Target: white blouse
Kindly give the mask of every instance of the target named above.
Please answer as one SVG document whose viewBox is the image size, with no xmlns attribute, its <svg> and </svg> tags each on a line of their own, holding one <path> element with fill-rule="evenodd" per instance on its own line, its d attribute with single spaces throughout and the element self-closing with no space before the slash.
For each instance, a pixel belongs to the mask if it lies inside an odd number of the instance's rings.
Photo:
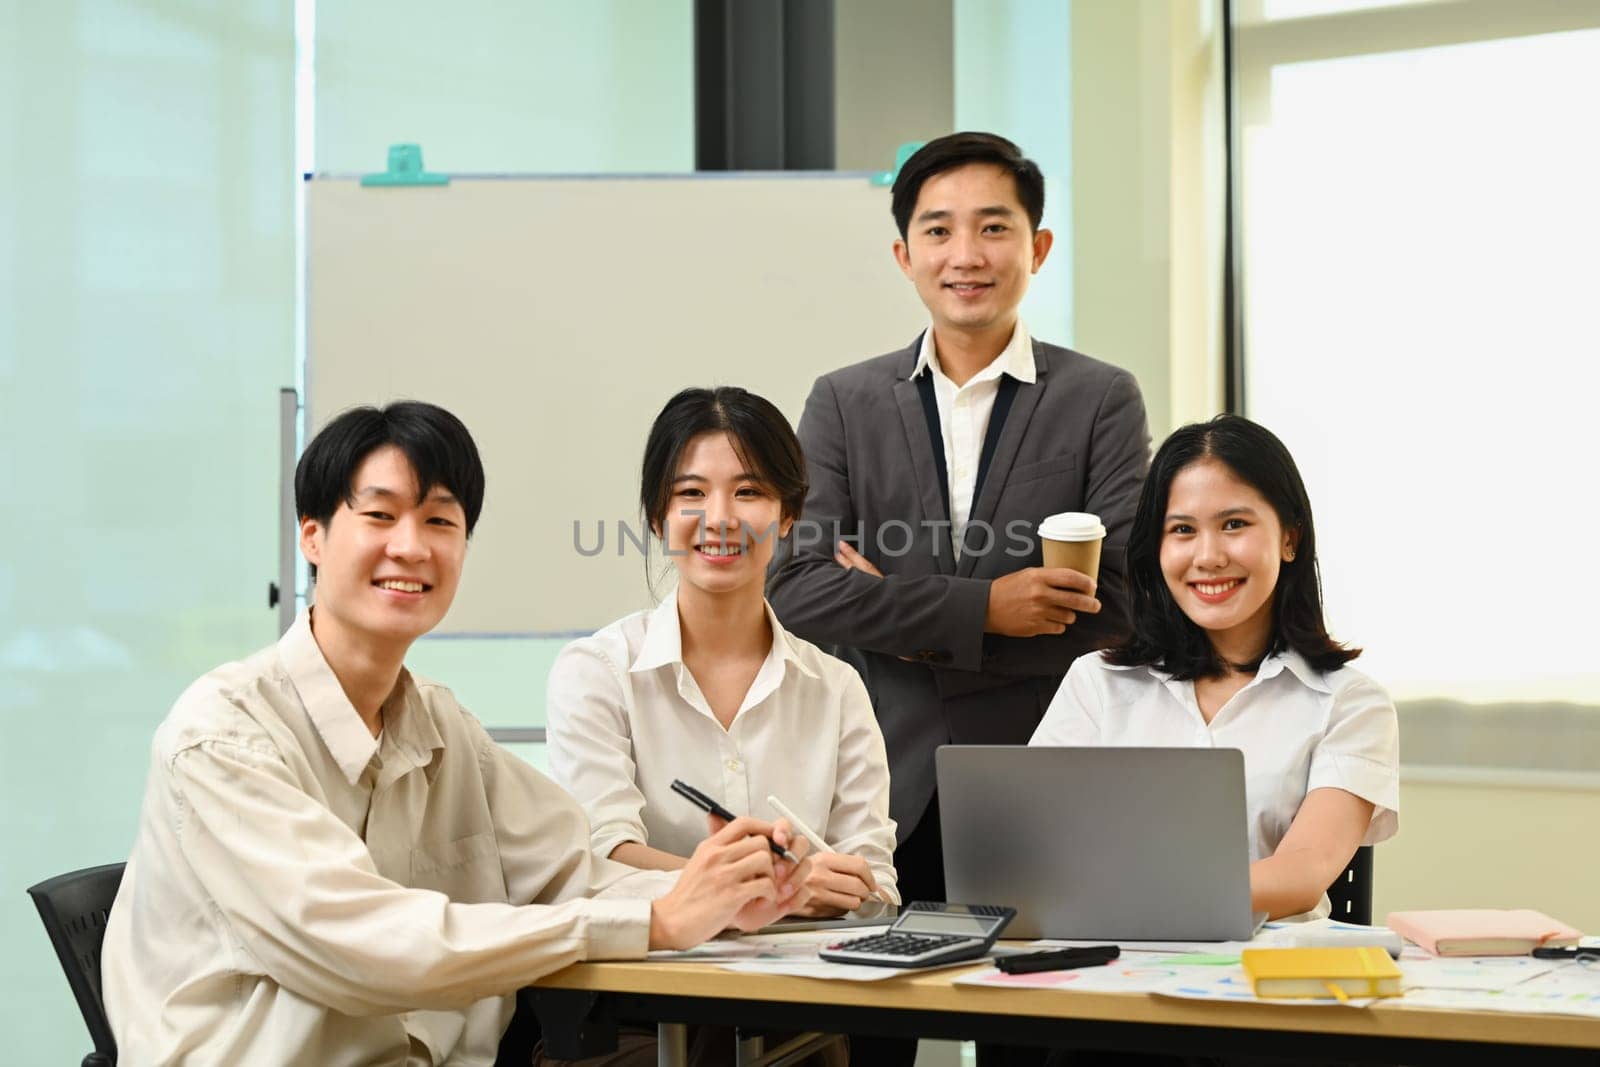
<svg viewBox="0 0 1600 1067">
<path fill-rule="evenodd" d="M 580 801 L 590 818 L 593 852 L 606 857 L 618 844 L 633 841 L 686 857 L 707 834 L 705 814 L 669 788 L 678 778 L 719 800 L 730 812 L 776 820 L 766 798 L 775 795 L 837 851 L 865 858 L 879 886 L 898 902 L 892 859 L 896 825 L 889 815 L 889 774 L 884 742 L 862 681 L 850 666 L 785 631 L 768 605 L 773 644 L 728 730 L 722 728 L 683 660 L 676 594 L 652 611 L 637 612 L 565 647 L 553 665 L 548 683 L 547 738 L 551 775 Z"/>
<path fill-rule="evenodd" d="M 1207 725 L 1200 711 L 1192 681 L 1179 681 L 1153 666 L 1118 667 L 1092 652 L 1075 660 L 1029 744 L 1037 746 L 1197 747 L 1238 748 L 1244 757 L 1251 860 L 1264 859 L 1276 850 L 1309 791 L 1323 787 L 1338 787 L 1374 804 L 1374 811 L 1362 844 L 1374 844 L 1392 837 L 1398 828 L 1399 773 L 1397 714 L 1386 690 L 1363 674 L 1346 666 L 1327 673 L 1316 670 L 1293 651 L 1268 656 L 1250 682 L 1233 696 Z"/>
</svg>

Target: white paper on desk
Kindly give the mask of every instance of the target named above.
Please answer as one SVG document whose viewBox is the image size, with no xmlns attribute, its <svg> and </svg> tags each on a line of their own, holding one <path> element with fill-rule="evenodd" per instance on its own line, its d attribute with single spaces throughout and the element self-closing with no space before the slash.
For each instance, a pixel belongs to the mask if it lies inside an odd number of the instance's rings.
<svg viewBox="0 0 1600 1067">
<path fill-rule="evenodd" d="M 919 974 L 960 967 L 965 967 L 984 961 L 985 957 L 917 967 L 890 967 L 839 963 L 818 959 L 814 953 L 809 960 L 802 958 L 764 958 L 718 963 L 724 969 L 748 973 L 774 974 L 821 979 L 870 982 L 900 976 Z"/>
<path fill-rule="evenodd" d="M 835 963 L 818 959 L 813 952 L 810 959 L 793 959 L 789 960 L 769 959 L 723 962 L 716 964 L 723 969 L 745 973 L 772 974 L 807 978 L 863 982 L 878 981 L 910 973 L 910 969 Z"/>
<path fill-rule="evenodd" d="M 1171 951 L 1152 952 L 1125 950 L 1119 958 L 1106 966 L 1029 974 L 1009 975 L 993 969 L 957 977 L 953 984 L 1005 988 L 1057 989 L 1066 992 L 1103 992 L 1164 995 L 1185 999 L 1258 1002 L 1266 1004 L 1341 1005 L 1335 998 L 1299 1000 L 1256 998 L 1241 967 L 1235 964 L 1182 965 Z M 1364 1007 L 1372 1001 L 1364 998 L 1345 1002 L 1346 1006 Z"/>
<path fill-rule="evenodd" d="M 1473 990 L 1425 988 L 1408 991 L 1403 999 L 1406 1004 L 1429 1007 L 1534 1014 L 1560 1014 L 1600 1018 L 1600 965 L 1558 962 L 1553 969 L 1503 990 Z"/>
<path fill-rule="evenodd" d="M 1358 930 L 1365 928 L 1331 919 L 1324 918 L 1299 922 L 1274 921 L 1264 924 L 1254 937 L 1245 941 L 1115 941 L 1126 953 L 1132 951 L 1174 953 L 1199 953 L 1209 955 L 1237 954 L 1246 948 L 1285 947 L 1292 945 L 1298 935 L 1321 929 Z M 1039 948 L 1084 947 L 1108 943 L 1108 939 L 1084 940 L 1042 939 L 1032 944 Z"/>
<path fill-rule="evenodd" d="M 1402 972 L 1402 987 L 1408 991 L 1415 989 L 1438 989 L 1502 991 L 1554 970 L 1558 962 L 1534 959 L 1530 956 L 1415 958 L 1403 955 L 1399 965 Z"/>
<path fill-rule="evenodd" d="M 838 931 L 804 931 L 776 934 L 753 934 L 730 938 L 719 938 L 685 950 L 653 950 L 645 958 L 652 962 L 691 962 L 714 963 L 733 961 L 779 960 L 816 960 L 819 947 L 839 940 Z"/>
<path fill-rule="evenodd" d="M 1295 947 L 1309 935 L 1322 931 L 1360 931 L 1372 928 L 1325 918 L 1300 921 L 1276 921 L 1265 923 L 1249 941 L 1175 941 L 1159 942 L 1129 941 L 1119 942 L 1125 950 L 1137 950 L 1164 951 L 1170 953 L 1199 953 L 1209 955 L 1235 955 L 1249 948 Z M 1094 942 L 1049 942 L 1062 945 L 1086 945 Z M 1387 928 L 1377 928 L 1388 934 Z"/>
<path fill-rule="evenodd" d="M 1157 951 L 1128 950 L 1107 965 L 1027 974 L 1008 974 L 992 969 L 957 977 L 952 984 L 985 986 L 995 988 L 1040 988 L 1080 991 L 1133 993 L 1151 993 L 1182 976 L 1229 969 L 1225 966 L 1181 966 L 1169 963 L 1174 957 L 1170 950 Z"/>
<path fill-rule="evenodd" d="M 1240 967 L 1213 967 L 1210 974 L 1197 974 L 1198 968 L 1185 968 L 1187 973 L 1152 991 L 1156 995 L 1192 1000 L 1213 1001 L 1246 1002 L 1280 1006 L 1365 1008 L 1383 998 L 1351 998 L 1341 1001 L 1334 997 L 1318 998 L 1259 997 L 1254 994 L 1248 977 Z"/>
<path fill-rule="evenodd" d="M 898 968 L 835 963 L 818 958 L 819 947 L 840 941 L 840 932 L 836 930 L 746 935 L 737 938 L 716 940 L 682 951 L 654 951 L 648 954 L 648 961 L 709 963 L 733 971 L 846 981 L 878 981 L 910 973 L 918 973 L 953 966 L 966 966 L 978 961 L 969 960 L 932 967 Z"/>
<path fill-rule="evenodd" d="M 1124 955 L 1133 952 L 1160 953 L 1168 956 L 1180 953 L 1197 953 L 1209 955 L 1236 955 L 1246 948 L 1270 947 L 1278 942 L 1265 936 L 1266 932 L 1251 941 L 1205 941 L 1197 942 L 1175 941 L 1132 941 L 1110 942 L 1104 939 L 1096 940 L 1074 940 L 1042 939 L 1031 944 L 1029 948 L 1048 949 L 1070 947 L 1086 947 L 1114 943 L 1121 947 Z"/>
</svg>

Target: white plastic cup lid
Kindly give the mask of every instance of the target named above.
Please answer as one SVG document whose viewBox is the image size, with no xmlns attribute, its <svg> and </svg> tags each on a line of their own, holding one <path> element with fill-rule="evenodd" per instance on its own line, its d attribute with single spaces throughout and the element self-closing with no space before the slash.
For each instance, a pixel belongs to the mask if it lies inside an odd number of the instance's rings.
<svg viewBox="0 0 1600 1067">
<path fill-rule="evenodd" d="M 1055 541 L 1066 542 L 1079 542 L 1103 539 L 1107 533 L 1098 515 L 1090 513 L 1066 512 L 1047 516 L 1038 527 L 1039 536 Z"/>
</svg>

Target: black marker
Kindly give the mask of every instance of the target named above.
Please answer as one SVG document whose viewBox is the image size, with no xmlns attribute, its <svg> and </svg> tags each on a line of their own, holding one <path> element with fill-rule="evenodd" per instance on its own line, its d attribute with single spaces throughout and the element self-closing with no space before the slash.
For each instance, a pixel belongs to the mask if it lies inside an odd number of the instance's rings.
<svg viewBox="0 0 1600 1067">
<path fill-rule="evenodd" d="M 1534 948 L 1531 954 L 1534 958 L 1543 959 L 1576 959 L 1582 961 L 1600 961 L 1600 945 L 1593 946 L 1551 947 L 1542 946 Z"/>
<path fill-rule="evenodd" d="M 704 811 L 730 822 L 738 818 L 712 798 L 680 780 L 672 780 L 671 789 L 684 797 Z M 799 864 L 798 858 L 790 851 L 769 838 L 769 845 L 774 854 L 792 863 Z"/>
<path fill-rule="evenodd" d="M 1106 965 L 1120 956 L 1120 948 L 1116 945 L 1066 948 L 997 958 L 994 965 L 1005 974 L 1025 974 Z"/>
</svg>

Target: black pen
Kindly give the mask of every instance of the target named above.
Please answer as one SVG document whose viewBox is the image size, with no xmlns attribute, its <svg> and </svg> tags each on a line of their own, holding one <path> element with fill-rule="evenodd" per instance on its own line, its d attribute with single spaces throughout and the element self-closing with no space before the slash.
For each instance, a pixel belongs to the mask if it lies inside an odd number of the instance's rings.
<svg viewBox="0 0 1600 1067">
<path fill-rule="evenodd" d="M 1106 965 L 1120 956 L 1120 947 L 1116 945 L 1103 945 L 1048 950 L 1025 954 L 998 957 L 995 961 L 996 968 L 1007 974 L 1026 974 Z"/>
<path fill-rule="evenodd" d="M 1540 959 L 1574 959 L 1586 961 L 1595 960 L 1600 960 L 1600 945 L 1593 946 L 1549 947 L 1537 947 L 1532 950 L 1532 957 Z"/>
<path fill-rule="evenodd" d="M 684 797 L 704 811 L 729 822 L 734 821 L 737 817 L 712 798 L 680 780 L 672 780 L 671 789 Z M 799 863 L 798 858 L 791 852 L 768 837 L 770 848 L 774 854 L 792 863 Z"/>
</svg>

